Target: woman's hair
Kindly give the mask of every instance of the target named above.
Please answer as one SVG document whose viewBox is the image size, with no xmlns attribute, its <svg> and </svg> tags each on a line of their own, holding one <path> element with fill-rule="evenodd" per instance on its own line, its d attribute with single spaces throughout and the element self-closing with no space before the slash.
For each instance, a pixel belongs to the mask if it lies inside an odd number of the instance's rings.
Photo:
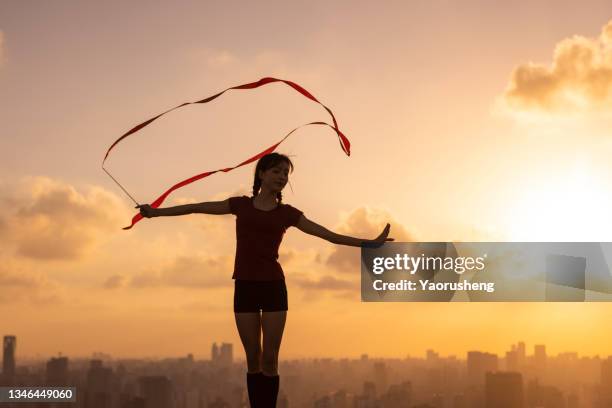
<svg viewBox="0 0 612 408">
<path fill-rule="evenodd" d="M 268 170 L 273 167 L 283 162 L 288 164 L 291 173 L 293 170 L 293 164 L 288 156 L 282 154 L 276 153 L 270 153 L 260 158 L 256 165 L 254 177 L 253 192 L 253 196 L 256 196 L 259 192 L 261 188 L 261 181 L 259 177 L 259 172 Z M 282 201 L 282 195 L 280 191 L 277 194 L 277 199 L 279 203 Z"/>
</svg>

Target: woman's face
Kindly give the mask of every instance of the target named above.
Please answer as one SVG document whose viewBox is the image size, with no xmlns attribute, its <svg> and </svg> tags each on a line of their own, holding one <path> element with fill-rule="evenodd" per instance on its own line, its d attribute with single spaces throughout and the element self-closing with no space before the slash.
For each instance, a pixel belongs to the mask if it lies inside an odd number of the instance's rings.
<svg viewBox="0 0 612 408">
<path fill-rule="evenodd" d="M 271 168 L 264 171 L 260 171 L 259 175 L 262 183 L 262 188 L 265 186 L 267 190 L 276 192 L 280 191 L 284 188 L 288 181 L 289 171 L 289 164 L 283 161 L 277 164 Z"/>
</svg>

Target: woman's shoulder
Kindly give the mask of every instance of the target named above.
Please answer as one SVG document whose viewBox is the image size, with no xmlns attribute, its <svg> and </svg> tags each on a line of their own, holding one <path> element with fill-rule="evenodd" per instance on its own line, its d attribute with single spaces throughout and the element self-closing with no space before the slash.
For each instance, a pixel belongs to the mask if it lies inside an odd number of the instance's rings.
<svg viewBox="0 0 612 408">
<path fill-rule="evenodd" d="M 252 198 L 245 195 L 241 195 L 243 196 L 234 196 L 229 198 L 229 200 L 232 200 L 238 202 L 238 201 L 243 202 L 248 201 Z"/>
<path fill-rule="evenodd" d="M 302 211 L 288 203 L 281 202 L 280 207 L 281 205 L 281 208 L 288 212 L 297 212 L 302 213 Z"/>
<path fill-rule="evenodd" d="M 236 214 L 240 209 L 245 207 L 245 205 L 250 204 L 250 202 L 251 198 L 245 195 L 241 196 L 237 196 L 231 197 L 228 199 L 231 212 L 231 213 Z"/>
<path fill-rule="evenodd" d="M 296 226 L 300 218 L 303 214 L 303 212 L 289 204 L 281 203 L 281 207 L 283 212 L 285 221 L 288 226 Z"/>
</svg>

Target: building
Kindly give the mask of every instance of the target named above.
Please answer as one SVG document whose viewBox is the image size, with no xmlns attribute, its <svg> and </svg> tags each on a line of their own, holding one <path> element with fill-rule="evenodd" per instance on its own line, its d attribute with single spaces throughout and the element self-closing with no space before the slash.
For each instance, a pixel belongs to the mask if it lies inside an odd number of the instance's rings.
<svg viewBox="0 0 612 408">
<path fill-rule="evenodd" d="M 524 408 L 524 401 L 522 377 L 521 373 L 511 372 L 490 372 L 486 374 L 485 385 L 485 408 Z"/>
<path fill-rule="evenodd" d="M 410 382 L 405 381 L 400 384 L 395 384 L 391 385 L 386 393 L 381 396 L 381 408 L 410 408 L 411 396 L 412 391 Z"/>
<path fill-rule="evenodd" d="M 141 393 L 145 401 L 145 406 L 148 408 L 174 408 L 174 402 L 172 386 L 171 380 L 164 376 L 145 376 L 139 378 L 139 381 Z"/>
<path fill-rule="evenodd" d="M 2 372 L 3 376 L 6 380 L 10 380 L 15 376 L 16 366 L 15 352 L 16 352 L 16 336 L 6 335 L 8 336 L 4 336 L 3 347 L 3 365 Z"/>
<path fill-rule="evenodd" d="M 233 360 L 233 345 L 230 343 L 222 343 L 219 348 L 216 343 L 213 343 L 212 349 L 211 358 L 212 363 L 226 366 L 232 364 Z"/>
<path fill-rule="evenodd" d="M 385 362 L 375 362 L 374 364 L 373 371 L 376 387 L 382 393 L 386 391 L 388 387 L 387 368 Z"/>
<path fill-rule="evenodd" d="M 47 362 L 46 367 L 46 385 L 51 386 L 67 386 L 69 381 L 68 374 L 68 367 L 69 363 L 67 357 L 60 357 L 56 358 L 52 358 Z"/>
<path fill-rule="evenodd" d="M 219 354 L 219 352 L 218 347 L 216 343 L 217 342 L 213 343 L 211 353 L 211 360 L 212 362 L 216 362 L 218 360 Z"/>
<path fill-rule="evenodd" d="M 514 372 L 519 371 L 519 355 L 515 347 L 513 346 L 511 351 L 506 352 L 505 359 L 505 367 L 507 371 L 511 371 Z"/>
<path fill-rule="evenodd" d="M 111 368 L 103 366 L 102 360 L 94 359 L 90 361 L 90 366 L 87 372 L 85 399 L 87 408 L 110 408 L 114 406 L 119 397 L 115 390 L 116 387 L 113 373 Z"/>
<path fill-rule="evenodd" d="M 517 355 L 518 370 L 522 370 L 525 365 L 526 361 L 526 347 L 524 342 L 518 342 L 516 349 Z"/>
<path fill-rule="evenodd" d="M 534 353 L 533 360 L 535 372 L 536 376 L 540 379 L 545 381 L 547 360 L 546 349 L 545 345 L 534 345 Z"/>
<path fill-rule="evenodd" d="M 480 387 L 484 386 L 485 380 L 485 376 L 487 372 L 493 372 L 498 370 L 498 357 L 494 354 L 475 351 L 469 351 L 467 358 L 467 382 L 469 386 L 475 386 Z"/>
<path fill-rule="evenodd" d="M 601 368 L 601 381 L 600 379 L 603 400 L 608 401 L 612 406 L 612 355 L 605 360 L 602 361 Z"/>
</svg>

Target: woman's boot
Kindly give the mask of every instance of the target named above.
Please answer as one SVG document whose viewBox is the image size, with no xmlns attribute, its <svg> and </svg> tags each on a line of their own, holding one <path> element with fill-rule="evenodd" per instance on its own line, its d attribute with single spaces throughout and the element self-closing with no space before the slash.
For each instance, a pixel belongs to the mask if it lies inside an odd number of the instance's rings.
<svg viewBox="0 0 612 408">
<path fill-rule="evenodd" d="M 247 388 L 250 406 L 252 408 L 263 408 L 262 401 L 262 389 L 265 385 L 262 379 L 263 375 L 262 372 L 252 373 L 247 372 Z"/>
<path fill-rule="evenodd" d="M 262 391 L 262 408 L 276 408 L 276 405 L 279 388 L 279 375 L 269 376 L 262 373 L 262 382 L 263 387 L 261 387 Z"/>
</svg>

